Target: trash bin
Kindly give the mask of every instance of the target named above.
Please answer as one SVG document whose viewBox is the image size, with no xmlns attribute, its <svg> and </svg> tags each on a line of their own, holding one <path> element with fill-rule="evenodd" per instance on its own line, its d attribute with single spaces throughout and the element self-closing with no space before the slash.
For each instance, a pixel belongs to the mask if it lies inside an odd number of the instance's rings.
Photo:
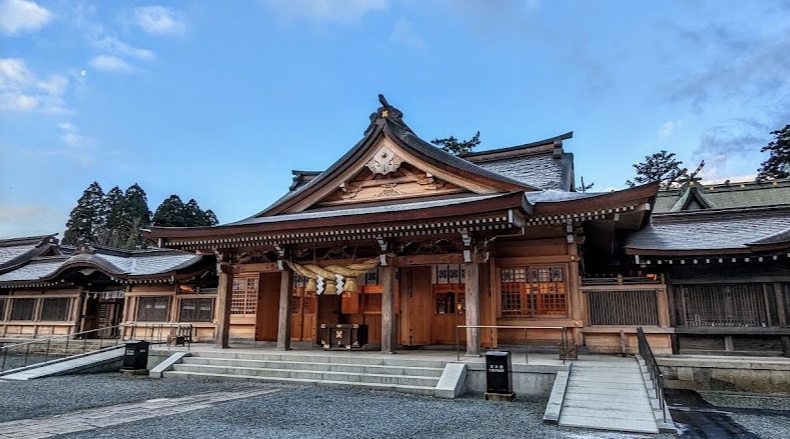
<svg viewBox="0 0 790 439">
<path fill-rule="evenodd" d="M 142 370 L 147 369 L 149 346 L 149 342 L 145 341 L 131 341 L 126 343 L 122 369 L 127 370 Z"/>
<path fill-rule="evenodd" d="M 485 399 L 507 400 L 511 400 L 515 398 L 515 394 L 513 390 L 511 375 L 512 368 L 511 351 L 488 351 L 486 354 L 486 388 Z"/>
</svg>

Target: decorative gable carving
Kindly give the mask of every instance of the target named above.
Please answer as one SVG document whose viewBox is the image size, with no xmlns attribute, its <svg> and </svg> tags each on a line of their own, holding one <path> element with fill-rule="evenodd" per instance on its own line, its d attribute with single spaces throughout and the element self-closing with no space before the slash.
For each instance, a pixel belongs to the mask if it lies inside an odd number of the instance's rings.
<svg viewBox="0 0 790 439">
<path fill-rule="evenodd" d="M 403 159 L 397 155 L 387 146 L 382 146 L 374 156 L 366 165 L 374 174 L 386 175 L 396 171 L 403 162 Z"/>
</svg>

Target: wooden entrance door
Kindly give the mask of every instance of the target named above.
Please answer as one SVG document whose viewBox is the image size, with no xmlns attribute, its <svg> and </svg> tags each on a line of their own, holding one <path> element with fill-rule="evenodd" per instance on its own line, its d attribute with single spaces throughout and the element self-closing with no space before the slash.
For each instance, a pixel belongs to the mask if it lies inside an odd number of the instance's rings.
<svg viewBox="0 0 790 439">
<path fill-rule="evenodd" d="M 103 330 L 98 331 L 100 338 L 114 338 L 118 336 L 119 332 L 116 326 L 120 324 L 121 320 L 123 305 L 123 299 L 100 299 L 98 306 L 97 316 L 98 322 L 98 328 Z"/>
<path fill-rule="evenodd" d="M 431 322 L 433 314 L 431 272 L 431 267 L 412 267 L 401 270 L 404 280 L 400 282 L 401 288 L 400 294 L 401 304 L 399 343 L 405 346 L 418 346 L 431 344 Z"/>
<path fill-rule="evenodd" d="M 279 314 L 279 299 L 280 293 L 281 273 L 277 272 L 271 273 L 262 273 L 260 279 L 259 294 L 256 317 L 255 339 L 262 341 L 276 341 L 277 337 Z"/>
</svg>

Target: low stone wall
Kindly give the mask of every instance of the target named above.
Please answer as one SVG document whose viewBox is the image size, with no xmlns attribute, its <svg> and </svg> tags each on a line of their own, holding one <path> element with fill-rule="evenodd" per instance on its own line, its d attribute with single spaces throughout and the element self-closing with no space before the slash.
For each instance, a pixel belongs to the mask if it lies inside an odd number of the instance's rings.
<svg viewBox="0 0 790 439">
<path fill-rule="evenodd" d="M 552 389 L 557 372 L 561 370 L 568 370 L 569 365 L 561 366 L 517 364 L 512 366 L 512 372 L 511 377 L 513 385 L 513 390 L 517 395 L 546 396 L 551 394 Z M 486 367 L 485 363 L 466 364 L 468 365 L 465 389 L 465 393 L 472 394 L 483 394 L 487 391 L 486 372 Z"/>
<path fill-rule="evenodd" d="M 666 388 L 764 393 L 790 393 L 790 359 L 698 356 L 692 357 L 674 356 L 672 357 L 657 357 L 657 361 L 664 376 L 664 384 Z"/>
</svg>

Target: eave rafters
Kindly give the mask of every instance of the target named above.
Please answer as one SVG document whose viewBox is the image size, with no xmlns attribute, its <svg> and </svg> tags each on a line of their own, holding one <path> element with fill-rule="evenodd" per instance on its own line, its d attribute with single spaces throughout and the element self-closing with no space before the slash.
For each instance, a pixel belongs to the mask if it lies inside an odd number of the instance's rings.
<svg viewBox="0 0 790 439">
<path fill-rule="evenodd" d="M 373 240 L 378 239 L 451 234 L 465 232 L 504 231 L 523 226 L 524 221 L 521 215 L 511 210 L 505 212 L 474 218 L 451 220 L 385 225 L 369 227 L 339 228 L 331 228 L 280 233 L 263 233 L 248 235 L 213 237 L 198 239 L 176 239 L 163 243 L 168 247 L 189 250 L 197 250 L 210 248 L 264 246 L 303 244 L 319 244 L 340 241 Z"/>
</svg>

